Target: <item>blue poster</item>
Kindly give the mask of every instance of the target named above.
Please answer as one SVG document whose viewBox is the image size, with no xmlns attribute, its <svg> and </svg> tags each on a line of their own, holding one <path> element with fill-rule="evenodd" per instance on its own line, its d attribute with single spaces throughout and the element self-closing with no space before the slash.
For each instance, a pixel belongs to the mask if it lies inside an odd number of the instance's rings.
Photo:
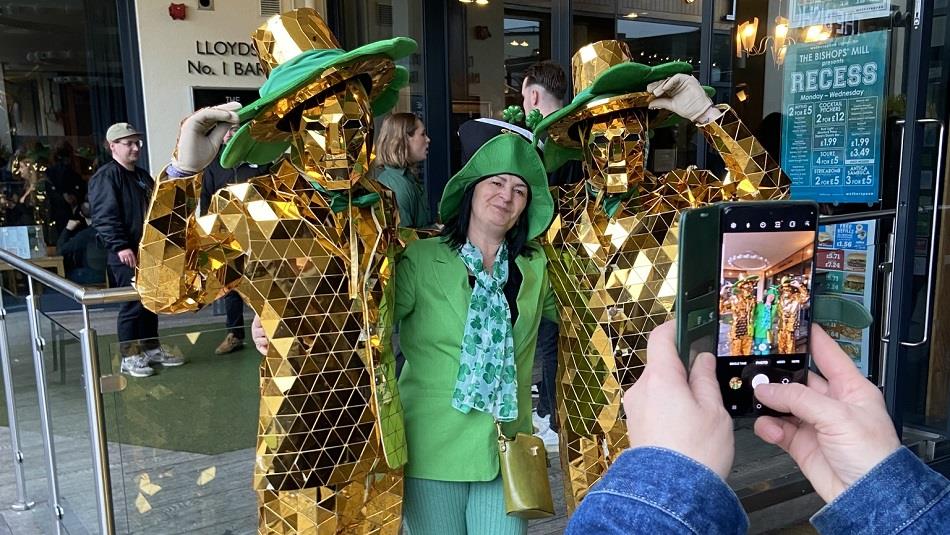
<svg viewBox="0 0 950 535">
<path fill-rule="evenodd" d="M 866 222 L 858 223 L 840 224 L 836 225 L 834 248 L 846 249 L 867 250 L 867 232 L 868 226 Z"/>
<path fill-rule="evenodd" d="M 789 46 L 785 61 L 783 101 L 782 167 L 792 180 L 792 198 L 824 202 L 869 203 L 878 201 L 881 170 L 888 32 L 887 30 L 836 38 L 823 43 L 802 43 Z"/>
</svg>

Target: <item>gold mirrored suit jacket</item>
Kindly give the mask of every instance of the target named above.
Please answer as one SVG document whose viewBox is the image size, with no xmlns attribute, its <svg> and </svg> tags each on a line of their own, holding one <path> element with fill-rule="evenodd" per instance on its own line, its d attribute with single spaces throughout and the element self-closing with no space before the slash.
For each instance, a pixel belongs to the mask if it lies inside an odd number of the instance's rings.
<svg viewBox="0 0 950 535">
<path fill-rule="evenodd" d="M 560 188 L 554 193 L 559 205 L 556 216 L 544 239 L 551 279 L 560 307 L 559 361 L 557 385 L 558 411 L 561 421 L 561 455 L 567 504 L 572 510 L 628 444 L 621 403 L 623 392 L 636 381 L 645 363 L 648 334 L 653 328 L 672 318 L 677 286 L 678 225 L 681 211 L 721 200 L 756 200 L 788 198 L 790 181 L 729 106 L 718 106 L 723 115 L 705 125 L 698 126 L 711 146 L 719 152 L 729 173 L 721 181 L 712 172 L 694 168 L 672 170 L 659 177 L 647 173 L 634 195 L 623 201 L 611 217 L 588 191 L 587 181 Z"/>
<path fill-rule="evenodd" d="M 136 285 L 146 308 L 163 314 L 197 310 L 234 289 L 260 317 L 271 344 L 260 366 L 260 419 L 253 487 L 274 501 L 268 511 L 262 511 L 262 527 L 271 513 L 273 524 L 285 515 L 310 509 L 320 533 L 346 532 L 345 527 L 373 526 L 391 534 L 398 530 L 401 502 L 401 467 L 406 455 L 389 340 L 391 336 L 393 244 L 393 207 L 387 194 L 375 205 L 333 212 L 326 194 L 315 189 L 286 159 L 272 173 L 226 187 L 215 194 L 205 216 L 196 216 L 195 203 L 200 193 L 201 175 L 178 180 L 160 176 L 153 194 L 142 241 Z M 349 498 L 355 500 L 350 510 L 339 506 Z M 308 489 L 314 492 L 282 493 Z"/>
</svg>

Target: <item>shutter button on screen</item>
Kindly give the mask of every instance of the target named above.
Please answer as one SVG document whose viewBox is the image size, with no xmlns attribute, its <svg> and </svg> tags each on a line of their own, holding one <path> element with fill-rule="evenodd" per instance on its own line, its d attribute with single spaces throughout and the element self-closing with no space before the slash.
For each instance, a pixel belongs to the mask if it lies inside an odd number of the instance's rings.
<svg viewBox="0 0 950 535">
<path fill-rule="evenodd" d="M 757 374 L 752 378 L 751 383 L 753 389 L 757 387 L 762 384 L 766 384 L 770 382 L 768 376 L 764 374 Z"/>
</svg>

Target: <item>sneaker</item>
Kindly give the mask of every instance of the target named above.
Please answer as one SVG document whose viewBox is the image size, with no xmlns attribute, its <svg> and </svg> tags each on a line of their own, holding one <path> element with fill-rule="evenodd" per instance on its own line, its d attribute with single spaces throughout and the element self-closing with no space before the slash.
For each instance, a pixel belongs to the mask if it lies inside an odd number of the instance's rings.
<svg viewBox="0 0 950 535">
<path fill-rule="evenodd" d="M 536 430 L 536 434 L 541 433 L 550 428 L 550 416 L 540 417 L 536 411 L 532 411 L 532 419 L 533 425 Z"/>
<path fill-rule="evenodd" d="M 147 358 L 149 364 L 159 364 L 166 367 L 172 367 L 184 364 L 184 359 L 180 356 L 172 354 L 163 346 L 160 346 L 155 348 L 145 350 L 144 354 Z"/>
<path fill-rule="evenodd" d="M 559 450 L 559 437 L 557 433 L 548 427 L 545 431 L 536 433 L 534 434 L 543 440 L 546 451 L 549 453 L 557 453 Z"/>
<path fill-rule="evenodd" d="M 219 344 L 215 350 L 215 354 L 220 355 L 227 354 L 242 349 L 244 346 L 244 341 L 236 336 L 232 333 L 228 333 L 223 341 Z"/>
<path fill-rule="evenodd" d="M 153 375 L 154 371 L 149 365 L 149 358 L 144 354 L 138 354 L 133 356 L 123 357 L 121 363 L 121 372 L 129 375 L 133 377 L 148 377 Z"/>
</svg>

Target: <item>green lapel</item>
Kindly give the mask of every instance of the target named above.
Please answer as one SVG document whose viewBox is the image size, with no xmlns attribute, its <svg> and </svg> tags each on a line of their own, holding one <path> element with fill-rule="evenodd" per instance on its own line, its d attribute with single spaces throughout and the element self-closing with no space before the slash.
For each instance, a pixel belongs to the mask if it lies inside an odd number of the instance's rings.
<svg viewBox="0 0 950 535">
<path fill-rule="evenodd" d="M 523 277 L 522 284 L 516 299 L 519 315 L 512 329 L 516 352 L 526 343 L 537 318 L 541 296 L 541 284 L 545 266 L 543 253 L 538 247 L 530 259 L 520 255 L 515 261 Z M 435 275 L 435 283 L 442 293 L 447 303 L 459 303 L 459 305 L 444 307 L 452 310 L 459 320 L 459 324 L 464 326 L 471 294 L 467 270 L 458 255 L 450 247 L 439 247 L 433 261 L 447 266 L 434 269 Z"/>
<path fill-rule="evenodd" d="M 537 322 L 537 315 L 540 308 L 539 304 L 541 299 L 541 283 L 543 279 L 545 265 L 543 251 L 537 247 L 530 259 L 522 255 L 514 259 L 524 279 L 516 299 L 518 308 L 518 317 L 513 329 L 513 335 L 516 354 L 521 350 Z"/>
<path fill-rule="evenodd" d="M 435 276 L 435 283 L 443 294 L 447 303 L 459 303 L 459 306 L 449 306 L 441 307 L 443 310 L 447 308 L 452 310 L 459 319 L 459 325 L 464 326 L 467 319 L 466 315 L 471 297 L 471 292 L 468 284 L 467 271 L 463 263 L 454 250 L 447 246 L 437 247 L 437 253 L 433 258 L 434 262 L 447 266 L 434 268 Z"/>
</svg>

